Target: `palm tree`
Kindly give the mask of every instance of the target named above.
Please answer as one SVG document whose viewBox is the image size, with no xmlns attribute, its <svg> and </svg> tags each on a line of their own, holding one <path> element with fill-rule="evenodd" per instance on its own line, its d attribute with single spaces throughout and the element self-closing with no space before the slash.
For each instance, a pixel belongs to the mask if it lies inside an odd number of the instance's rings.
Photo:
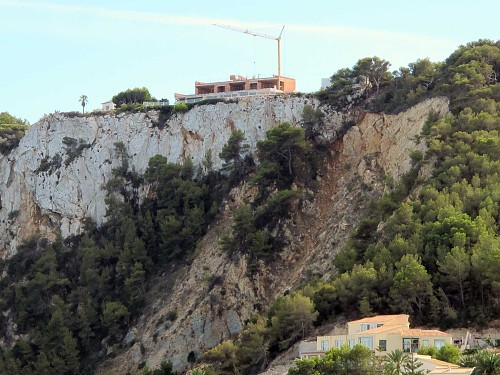
<svg viewBox="0 0 500 375">
<path fill-rule="evenodd" d="M 420 368 L 424 365 L 418 359 L 413 357 L 413 354 L 410 358 L 408 355 L 406 362 L 404 366 L 404 374 L 407 375 L 424 375 L 425 373 L 423 369 Z"/>
<path fill-rule="evenodd" d="M 474 356 L 475 362 L 475 368 L 474 375 L 500 375 L 500 354 L 484 350 L 479 352 Z"/>
<path fill-rule="evenodd" d="M 404 368 L 407 362 L 408 362 L 408 358 L 403 351 L 397 349 L 387 354 L 385 358 L 386 362 L 384 374 L 389 375 L 402 375 L 404 372 Z"/>
<path fill-rule="evenodd" d="M 88 102 L 88 97 L 85 95 L 81 95 L 80 99 L 79 100 L 81 103 L 82 109 L 82 113 L 84 113 L 84 109 L 86 105 Z"/>
</svg>

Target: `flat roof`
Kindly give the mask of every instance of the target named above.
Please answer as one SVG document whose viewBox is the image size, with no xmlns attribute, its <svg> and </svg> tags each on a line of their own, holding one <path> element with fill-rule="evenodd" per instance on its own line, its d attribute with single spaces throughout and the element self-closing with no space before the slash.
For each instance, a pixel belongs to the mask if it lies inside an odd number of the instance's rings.
<svg viewBox="0 0 500 375">
<path fill-rule="evenodd" d="M 287 80 L 295 80 L 295 78 L 288 77 L 281 75 L 282 76 L 262 77 L 256 77 L 240 79 L 222 81 L 208 82 L 195 81 L 195 86 L 199 87 L 202 86 L 209 86 L 221 84 L 234 83 L 239 83 L 249 81 L 253 82 L 264 81 L 274 81 L 279 79 L 282 80 L 282 79 Z"/>
</svg>

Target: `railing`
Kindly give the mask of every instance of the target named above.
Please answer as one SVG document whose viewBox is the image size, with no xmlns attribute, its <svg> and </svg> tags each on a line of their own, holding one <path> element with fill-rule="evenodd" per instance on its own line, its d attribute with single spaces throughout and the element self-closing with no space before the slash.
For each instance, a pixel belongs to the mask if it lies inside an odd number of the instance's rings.
<svg viewBox="0 0 500 375">
<path fill-rule="evenodd" d="M 164 102 L 158 101 L 155 102 L 151 101 L 146 101 L 142 103 L 145 108 L 150 107 L 159 107 L 168 106 L 170 105 L 169 102 L 163 101 Z"/>
<path fill-rule="evenodd" d="M 279 94 L 283 93 L 283 91 L 277 89 L 271 88 L 267 88 L 269 89 L 250 90 L 232 91 L 220 93 L 215 93 L 195 95 L 186 95 L 178 99 L 178 101 L 184 101 L 187 103 L 194 103 L 202 100 L 209 99 L 214 99 L 237 98 L 255 96 L 267 96 Z"/>
</svg>

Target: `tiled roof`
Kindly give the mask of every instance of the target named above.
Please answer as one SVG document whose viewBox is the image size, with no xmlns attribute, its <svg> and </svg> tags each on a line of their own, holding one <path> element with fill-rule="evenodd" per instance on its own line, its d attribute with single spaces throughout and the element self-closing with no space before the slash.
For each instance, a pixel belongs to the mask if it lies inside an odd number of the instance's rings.
<svg viewBox="0 0 500 375">
<path fill-rule="evenodd" d="M 415 354 L 415 358 L 421 362 L 431 363 L 436 366 L 428 375 L 439 374 L 463 374 L 465 375 L 473 373 L 474 368 L 463 368 L 455 364 L 450 363 L 432 358 L 427 355 L 421 355 Z"/>
<path fill-rule="evenodd" d="M 413 329 L 405 329 L 400 332 L 402 336 L 411 336 L 426 337 L 424 336 L 431 337 L 447 337 L 452 336 L 444 332 L 437 330 L 433 330 Z"/>
<path fill-rule="evenodd" d="M 447 362 L 433 358 L 429 355 L 426 355 L 414 354 L 414 357 L 419 360 L 429 362 L 434 364 L 439 367 L 444 367 L 448 368 L 449 367 L 454 368 L 458 368 L 461 366 L 451 363 Z"/>
<path fill-rule="evenodd" d="M 362 335 L 373 334 L 390 331 L 395 330 L 399 332 L 403 330 L 407 330 L 405 325 L 384 325 L 379 327 L 368 330 L 363 331 L 361 332 L 357 332 L 356 335 Z"/>
<path fill-rule="evenodd" d="M 471 375 L 474 370 L 474 368 L 447 368 L 445 369 L 435 369 L 430 372 L 429 375 L 446 374 L 458 374 Z"/>
<path fill-rule="evenodd" d="M 393 320 L 397 318 L 404 317 L 409 318 L 409 315 L 402 314 L 399 314 L 395 315 L 379 315 L 372 317 L 365 318 L 349 322 L 350 323 L 370 323 L 385 322 Z"/>
<path fill-rule="evenodd" d="M 427 337 L 449 337 L 450 335 L 444 332 L 437 330 L 408 329 L 405 325 L 384 325 L 379 327 L 364 331 L 355 333 L 357 335 L 368 335 L 375 334 L 383 332 L 389 332 L 394 331 L 402 336 Z"/>
</svg>

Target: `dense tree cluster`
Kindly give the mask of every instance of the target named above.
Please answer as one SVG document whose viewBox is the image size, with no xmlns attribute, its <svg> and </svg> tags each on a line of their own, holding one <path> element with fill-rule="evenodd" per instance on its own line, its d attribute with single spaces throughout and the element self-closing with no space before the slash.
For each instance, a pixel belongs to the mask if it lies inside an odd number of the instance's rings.
<svg viewBox="0 0 500 375">
<path fill-rule="evenodd" d="M 127 89 L 127 90 L 120 92 L 112 97 L 113 103 L 118 107 L 124 104 L 141 104 L 145 101 L 149 101 L 153 99 L 149 91 L 145 86 L 141 88 Z"/>
<path fill-rule="evenodd" d="M 332 105 L 341 107 L 350 102 L 359 102 L 367 98 L 366 109 L 373 111 L 381 111 L 396 113 L 406 109 L 427 97 L 438 95 L 446 95 L 452 99 L 451 107 L 455 110 L 461 110 L 477 99 L 491 97 L 490 89 L 494 91 L 492 96 L 498 96 L 498 88 L 494 88 L 500 77 L 500 69 L 498 63 L 500 42 L 495 42 L 488 40 L 480 40 L 459 47 L 445 62 L 432 62 L 427 58 L 418 60 L 391 73 L 389 69 L 390 63 L 376 56 L 361 59 L 351 68 L 343 68 L 331 76 L 331 85 L 318 93 L 319 99 Z M 490 88 L 483 91 L 486 86 Z"/>
</svg>

